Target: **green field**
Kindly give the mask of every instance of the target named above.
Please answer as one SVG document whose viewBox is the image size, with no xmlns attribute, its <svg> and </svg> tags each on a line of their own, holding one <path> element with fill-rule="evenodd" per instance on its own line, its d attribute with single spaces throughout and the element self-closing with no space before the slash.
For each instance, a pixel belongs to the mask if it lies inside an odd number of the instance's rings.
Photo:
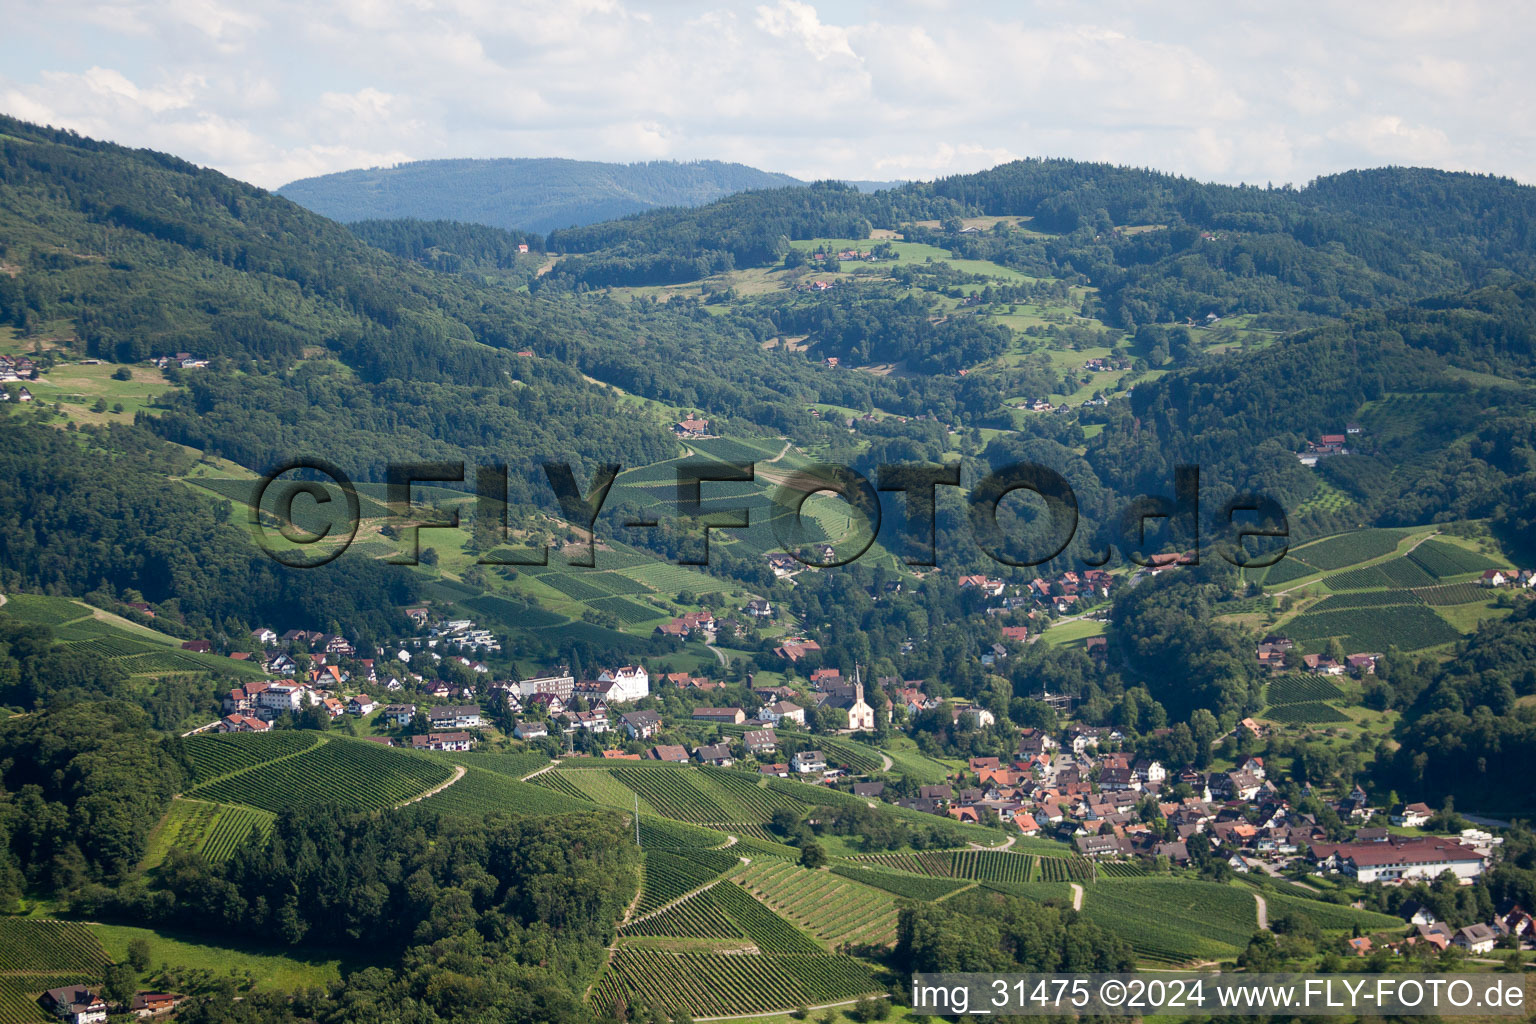
<svg viewBox="0 0 1536 1024">
<path fill-rule="evenodd" d="M 731 878 L 767 905 L 832 947 L 845 943 L 888 945 L 895 940 L 896 912 L 894 898 L 888 893 L 827 872 L 810 871 L 796 864 L 780 861 L 756 861 L 732 873 Z"/>
<path fill-rule="evenodd" d="M 763 1013 L 848 999 L 881 989 L 863 960 L 823 954 L 760 955 L 696 952 L 670 952 L 633 946 L 618 947 L 590 996 L 591 1005 L 605 1012 L 641 1003 L 675 1015 L 679 1010 L 695 1017 Z"/>
</svg>

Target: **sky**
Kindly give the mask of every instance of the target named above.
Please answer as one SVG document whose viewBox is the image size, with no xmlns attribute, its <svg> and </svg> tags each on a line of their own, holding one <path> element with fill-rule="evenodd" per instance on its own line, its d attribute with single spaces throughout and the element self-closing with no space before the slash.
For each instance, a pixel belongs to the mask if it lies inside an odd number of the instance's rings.
<svg viewBox="0 0 1536 1024">
<path fill-rule="evenodd" d="M 1392 164 L 1493 172 L 1536 184 L 1536 62 L 1529 59 L 1536 9 L 1516 2 L 1238 2 L 899 0 L 880 2 L 625 2 L 618 0 L 266 0 L 259 4 L 203 0 L 0 0 L 0 112 L 126 144 L 163 150 L 267 188 L 321 173 L 428 158 L 557 156 L 612 161 L 721 159 L 812 179 L 932 179 L 1034 155 L 1104 160 L 1230 183 L 1304 184 L 1321 173 Z"/>
</svg>

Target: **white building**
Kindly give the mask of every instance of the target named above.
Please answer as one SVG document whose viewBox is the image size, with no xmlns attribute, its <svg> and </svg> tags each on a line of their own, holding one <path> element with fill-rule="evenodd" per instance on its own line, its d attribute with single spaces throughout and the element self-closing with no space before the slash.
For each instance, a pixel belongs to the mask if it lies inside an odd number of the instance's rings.
<svg viewBox="0 0 1536 1024">
<path fill-rule="evenodd" d="M 644 667 L 624 666 L 617 669 L 604 671 L 599 677 L 600 681 L 613 683 L 607 694 L 607 699 L 611 702 L 634 702 L 649 695 L 649 676 Z"/>
<path fill-rule="evenodd" d="M 823 752 L 819 750 L 806 750 L 795 754 L 792 758 L 791 765 L 795 772 L 802 773 L 825 771 L 828 766 Z"/>
</svg>

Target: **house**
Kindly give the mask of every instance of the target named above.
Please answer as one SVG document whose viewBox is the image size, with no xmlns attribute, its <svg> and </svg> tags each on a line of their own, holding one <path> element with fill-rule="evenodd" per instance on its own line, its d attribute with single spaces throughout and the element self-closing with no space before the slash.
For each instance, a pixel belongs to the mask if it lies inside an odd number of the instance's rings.
<svg viewBox="0 0 1536 1024">
<path fill-rule="evenodd" d="M 791 760 L 791 768 L 798 773 L 805 773 L 826 771 L 827 762 L 822 750 L 807 750 L 794 754 Z"/>
<path fill-rule="evenodd" d="M 692 713 L 692 720 L 736 725 L 743 723 L 746 719 L 745 711 L 738 708 L 698 707 Z"/>
<path fill-rule="evenodd" d="M 623 666 L 612 670 L 606 670 L 599 675 L 599 682 L 610 682 L 614 685 L 607 691 L 606 700 L 615 703 L 626 703 L 640 700 L 649 694 L 649 677 L 645 668 L 636 666 Z"/>
<path fill-rule="evenodd" d="M 151 1018 L 169 1013 L 185 999 L 182 995 L 172 993 L 138 992 L 130 1002 L 130 1012 L 140 1018 Z"/>
<path fill-rule="evenodd" d="M 1079 853 L 1086 857 L 1093 859 L 1108 857 L 1128 856 L 1133 852 L 1129 842 L 1125 838 L 1112 835 L 1078 836 L 1074 838 L 1074 843 Z"/>
<path fill-rule="evenodd" d="M 218 733 L 264 732 L 270 730 L 272 724 L 257 717 L 240 714 L 234 714 L 224 717 L 216 728 Z"/>
<path fill-rule="evenodd" d="M 261 628 L 252 631 L 251 635 L 252 639 L 263 646 L 272 646 L 276 644 L 278 639 L 277 634 L 271 628 Z"/>
<path fill-rule="evenodd" d="M 431 733 L 411 737 L 411 745 L 413 749 L 420 750 L 449 751 L 467 751 L 474 748 L 475 738 L 469 732 L 450 732 L 448 733 Z"/>
<path fill-rule="evenodd" d="M 394 726 L 404 726 L 412 723 L 417 711 L 417 706 L 413 704 L 391 704 L 384 707 L 382 713 L 383 719 Z"/>
<path fill-rule="evenodd" d="M 428 713 L 429 722 L 434 729 L 461 729 L 481 727 L 481 712 L 478 705 L 459 705 L 432 707 Z"/>
<path fill-rule="evenodd" d="M 1431 925 L 1437 923 L 1437 917 L 1431 908 L 1416 900 L 1408 900 L 1399 909 L 1398 914 L 1411 925 Z"/>
<path fill-rule="evenodd" d="M 751 599 L 745 607 L 746 614 L 752 617 L 763 619 L 771 618 L 774 614 L 771 603 L 765 599 Z"/>
<path fill-rule="evenodd" d="M 1476 953 L 1487 953 L 1492 951 L 1499 936 L 1498 930 L 1484 923 L 1475 923 L 1457 930 L 1452 940 L 1453 944 L 1466 951 Z"/>
<path fill-rule="evenodd" d="M 750 754 L 757 755 L 772 752 L 777 746 L 777 737 L 773 730 L 769 729 L 749 730 L 743 735 L 743 741 Z"/>
<path fill-rule="evenodd" d="M 548 737 L 548 728 L 544 722 L 536 720 L 519 720 L 514 727 L 513 734 L 517 739 L 525 740 Z"/>
<path fill-rule="evenodd" d="M 355 716 L 364 716 L 372 713 L 379 706 L 369 695 L 363 694 L 350 698 L 346 707 L 346 713 Z"/>
<path fill-rule="evenodd" d="M 655 711 L 647 710 L 641 710 L 621 715 L 621 721 L 626 732 L 633 739 L 648 739 L 655 735 L 660 729 L 660 721 L 659 716 Z"/>
<path fill-rule="evenodd" d="M 211 653 L 211 645 L 210 641 L 204 640 L 192 640 L 181 643 L 181 649 L 185 651 L 196 653 Z"/>
<path fill-rule="evenodd" d="M 652 760 L 673 763 L 688 763 L 689 757 L 686 747 L 679 745 L 659 745 L 652 748 L 649 753 Z"/>
<path fill-rule="evenodd" d="M 1415 802 L 1407 805 L 1391 814 L 1390 819 L 1393 825 L 1409 827 L 1421 827 L 1426 824 L 1434 813 L 1424 802 Z"/>
<path fill-rule="evenodd" d="M 733 763 L 733 757 L 729 743 L 721 742 L 721 743 L 702 745 L 696 748 L 694 756 L 702 763 L 718 767 L 730 767 Z"/>
<path fill-rule="evenodd" d="M 346 705 L 338 699 L 333 697 L 326 697 L 321 701 L 321 705 L 329 716 L 334 719 L 340 717 L 346 713 Z"/>
<path fill-rule="evenodd" d="M 690 416 L 674 424 L 674 431 L 680 438 L 695 438 L 703 436 L 708 432 L 709 420 Z"/>
<path fill-rule="evenodd" d="M 781 777 L 787 777 L 790 773 L 790 766 L 786 763 L 761 764 L 758 769 L 760 775 Z"/>
<path fill-rule="evenodd" d="M 1345 666 L 1325 655 L 1308 654 L 1303 657 L 1303 664 L 1307 671 L 1316 675 L 1332 676 L 1343 675 L 1345 671 Z"/>
<path fill-rule="evenodd" d="M 1371 940 L 1365 936 L 1357 936 L 1349 939 L 1347 943 L 1353 954 L 1358 957 L 1362 957 L 1370 955 L 1372 948 Z"/>
<path fill-rule="evenodd" d="M 1491 569 L 1483 572 L 1479 580 L 1480 586 L 1494 588 L 1504 586 L 1510 582 L 1513 577 L 1503 571 L 1495 569 Z"/>
<path fill-rule="evenodd" d="M 39 999 L 44 1008 L 73 1024 L 93 1024 L 106 1021 L 108 1014 L 107 1004 L 97 993 L 81 985 L 72 985 L 46 990 Z"/>
<path fill-rule="evenodd" d="M 822 650 L 816 641 L 789 641 L 773 650 L 774 655 L 793 664 L 812 653 L 818 653 Z"/>
<path fill-rule="evenodd" d="M 802 726 L 805 724 L 805 709 L 789 701 L 783 700 L 767 705 L 760 709 L 757 716 L 759 720 L 776 724 L 786 719 Z"/>
<path fill-rule="evenodd" d="M 873 799 L 877 799 L 882 796 L 885 788 L 885 782 L 868 782 L 864 783 L 855 783 L 852 788 L 853 796 Z"/>
</svg>

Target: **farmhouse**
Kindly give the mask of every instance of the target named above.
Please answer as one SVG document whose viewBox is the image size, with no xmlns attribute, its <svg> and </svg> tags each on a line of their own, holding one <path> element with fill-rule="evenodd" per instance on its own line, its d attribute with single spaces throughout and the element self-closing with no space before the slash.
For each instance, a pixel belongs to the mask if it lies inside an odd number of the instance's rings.
<svg viewBox="0 0 1536 1024">
<path fill-rule="evenodd" d="M 39 999 L 41 1004 L 57 1016 L 76 1024 L 95 1024 L 107 1020 L 108 1008 L 106 1003 L 97 993 L 81 985 L 72 985 L 47 990 Z"/>
</svg>

